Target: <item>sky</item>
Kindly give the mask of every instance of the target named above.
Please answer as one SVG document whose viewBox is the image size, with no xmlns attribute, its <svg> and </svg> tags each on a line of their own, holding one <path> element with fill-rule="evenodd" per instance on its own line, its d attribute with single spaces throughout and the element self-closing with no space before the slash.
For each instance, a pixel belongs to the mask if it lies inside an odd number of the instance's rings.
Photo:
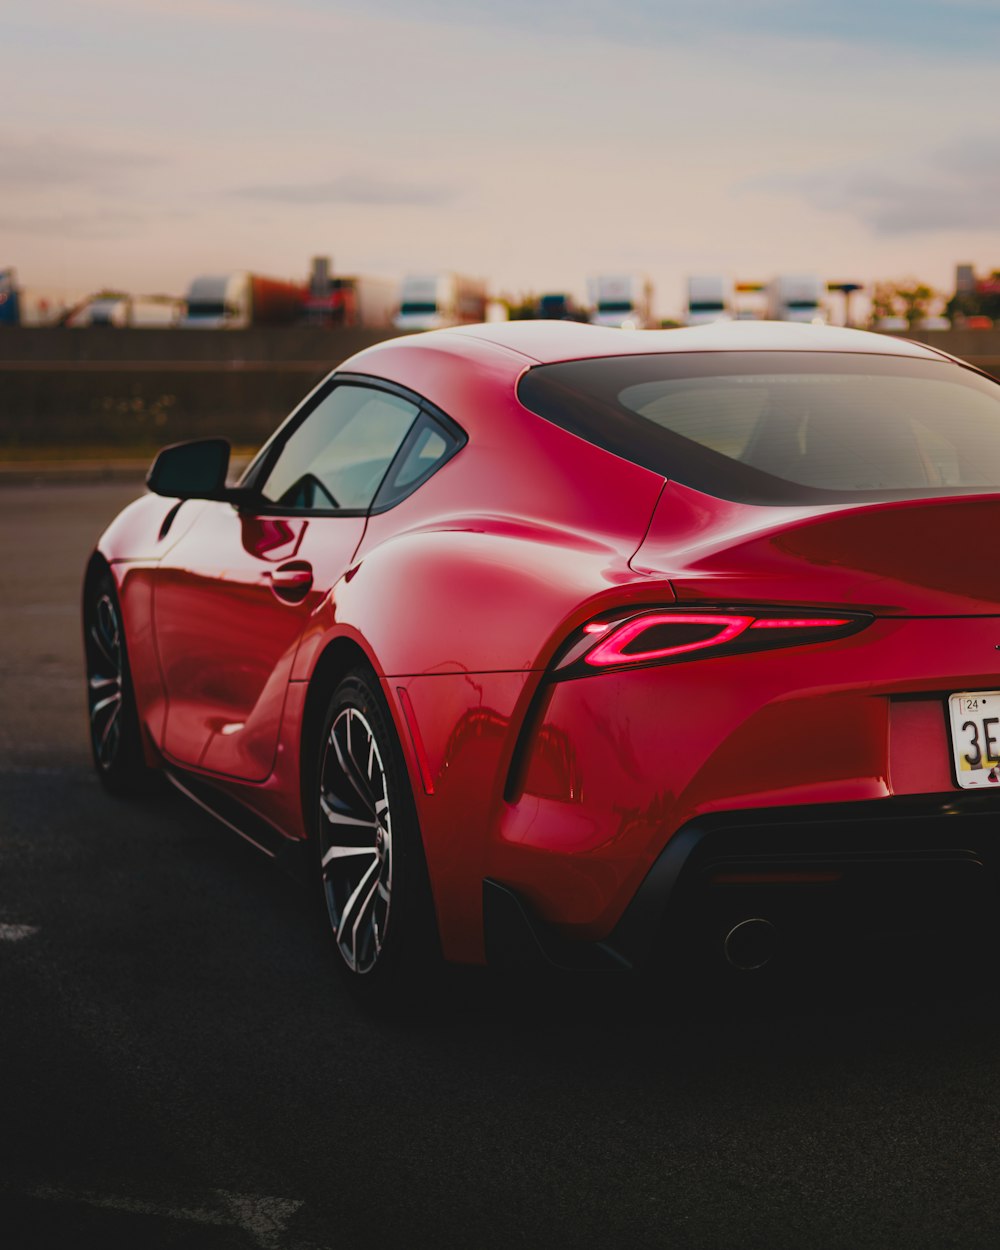
<svg viewBox="0 0 1000 1250">
<path fill-rule="evenodd" d="M 248 269 L 278 277 L 305 278 L 312 255 L 332 255 L 335 271 L 401 278 L 405 273 L 451 270 L 486 278 L 495 293 L 568 291 L 582 297 L 590 274 L 637 272 L 652 278 L 661 317 L 679 313 L 687 274 L 717 272 L 750 282 L 781 272 L 815 272 L 829 280 L 920 279 L 950 295 L 957 261 L 985 272 L 1000 267 L 1000 0 L 602 0 L 367 0 L 39 0 L 16 6 L 9 0 L 0 13 L 4 98 L 0 124 L 0 267 L 15 265 L 24 288 L 77 294 L 106 287 L 181 295 L 196 274 Z"/>
</svg>

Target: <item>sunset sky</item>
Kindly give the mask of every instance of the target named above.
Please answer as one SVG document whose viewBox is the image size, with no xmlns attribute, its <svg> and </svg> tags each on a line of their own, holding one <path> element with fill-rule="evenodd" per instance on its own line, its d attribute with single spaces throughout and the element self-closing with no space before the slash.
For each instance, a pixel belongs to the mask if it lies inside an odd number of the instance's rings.
<svg viewBox="0 0 1000 1250">
<path fill-rule="evenodd" d="M 274 276 L 304 277 L 312 254 L 331 254 L 337 270 L 400 277 L 408 271 L 455 270 L 486 277 L 496 292 L 568 290 L 582 296 L 588 273 L 639 271 L 653 278 L 660 315 L 677 314 L 688 272 L 721 272 L 747 280 L 795 270 L 860 281 L 915 275 L 950 294 L 955 261 L 1000 268 L 1000 0 L 684 0 L 373 0 L 363 6 L 323 0 L 38 0 L 8 7 L 0 23 L 6 106 L 0 126 L 0 266 L 15 265 L 23 287 L 80 293 L 106 286 L 181 294 L 195 274 L 247 267 Z"/>
</svg>

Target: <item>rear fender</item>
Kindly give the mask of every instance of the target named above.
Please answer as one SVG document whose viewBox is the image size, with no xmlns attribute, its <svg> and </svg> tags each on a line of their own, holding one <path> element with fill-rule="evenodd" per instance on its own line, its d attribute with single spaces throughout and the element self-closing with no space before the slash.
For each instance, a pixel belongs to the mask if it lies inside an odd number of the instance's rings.
<svg viewBox="0 0 1000 1250">
<path fill-rule="evenodd" d="M 307 680 L 323 650 L 339 634 L 351 635 L 366 649 L 378 674 L 386 676 L 451 673 L 522 672 L 543 669 L 571 630 L 605 608 L 622 604 L 671 602 L 674 597 L 668 582 L 634 573 L 617 550 L 576 537 L 511 522 L 506 530 L 493 520 L 489 532 L 479 529 L 413 531 L 397 536 L 368 553 L 347 573 L 312 619 L 301 641 L 293 672 L 293 680 Z"/>
<path fill-rule="evenodd" d="M 331 647 L 349 641 L 365 656 L 382 683 L 404 753 L 417 808 L 445 955 L 458 963 L 483 961 L 482 883 L 504 806 L 504 787 L 536 693 L 553 654 L 579 625 L 611 605 L 671 602 L 668 584 L 631 573 L 620 554 L 564 535 L 564 542 L 542 541 L 538 529 L 528 537 L 511 525 L 507 532 L 423 531 L 403 535 L 375 549 L 344 577 L 312 619 L 295 658 L 294 685 L 314 682 Z"/>
</svg>

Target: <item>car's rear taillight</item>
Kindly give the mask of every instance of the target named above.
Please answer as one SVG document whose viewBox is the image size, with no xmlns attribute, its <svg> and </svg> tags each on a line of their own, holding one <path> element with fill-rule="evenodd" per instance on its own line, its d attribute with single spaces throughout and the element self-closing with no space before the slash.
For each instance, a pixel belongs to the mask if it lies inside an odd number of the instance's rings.
<svg viewBox="0 0 1000 1250">
<path fill-rule="evenodd" d="M 689 610 L 666 608 L 646 610 L 628 615 L 606 616 L 587 623 L 569 642 L 553 668 L 558 676 L 575 676 L 631 666 L 669 663 L 713 656 L 826 641 L 852 634 L 872 621 L 869 615 L 853 613 L 812 613 L 807 610 L 723 609 Z"/>
</svg>

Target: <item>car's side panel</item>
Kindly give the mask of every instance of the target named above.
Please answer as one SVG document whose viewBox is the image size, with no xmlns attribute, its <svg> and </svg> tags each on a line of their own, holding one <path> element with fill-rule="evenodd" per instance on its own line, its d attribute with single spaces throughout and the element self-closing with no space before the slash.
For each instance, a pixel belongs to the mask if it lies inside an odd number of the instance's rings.
<svg viewBox="0 0 1000 1250">
<path fill-rule="evenodd" d="M 239 513 L 229 503 L 213 503 L 161 562 L 156 579 L 153 613 L 158 650 L 169 700 L 162 747 L 167 757 L 178 764 L 253 781 L 264 781 L 273 767 L 286 690 L 299 640 L 312 615 L 347 566 L 364 529 L 364 517 L 262 517 Z M 278 595 L 274 574 L 293 567 L 311 570 L 311 588 L 289 600 Z"/>
<path fill-rule="evenodd" d="M 291 841 L 300 841 L 307 837 L 307 822 L 302 809 L 300 772 L 301 756 L 301 729 L 308 691 L 306 683 L 292 683 L 287 686 L 284 696 L 284 708 L 273 766 L 266 779 L 256 784 L 214 774 L 201 773 L 211 784 L 242 803 L 273 826 L 275 830 Z"/>
<path fill-rule="evenodd" d="M 201 501 L 179 501 L 147 493 L 131 503 L 110 523 L 97 544 L 96 555 L 108 564 L 115 579 L 121 604 L 133 686 L 148 764 L 155 765 L 160 759 L 167 702 L 153 627 L 153 597 L 158 563 L 196 521 L 208 505 Z"/>
</svg>

